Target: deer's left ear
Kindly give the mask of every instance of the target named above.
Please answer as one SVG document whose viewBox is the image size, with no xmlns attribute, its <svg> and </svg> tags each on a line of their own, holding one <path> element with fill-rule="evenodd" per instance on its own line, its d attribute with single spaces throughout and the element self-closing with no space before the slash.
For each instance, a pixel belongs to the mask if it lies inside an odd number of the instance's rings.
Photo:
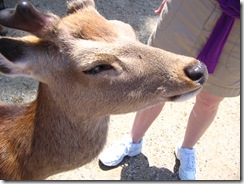
<svg viewBox="0 0 244 184">
<path fill-rule="evenodd" d="M 78 10 L 86 8 L 91 7 L 95 8 L 95 5 L 94 0 L 67 0 L 68 8 L 67 13 L 70 14 L 71 14 Z"/>
<path fill-rule="evenodd" d="M 23 76 L 39 80 L 39 78 L 34 70 L 37 60 L 34 56 L 33 52 L 35 47 L 36 47 L 35 44 L 26 42 L 22 40 L 17 39 L 5 38 L 0 38 L 0 73 L 1 73 L 8 76 Z"/>
</svg>

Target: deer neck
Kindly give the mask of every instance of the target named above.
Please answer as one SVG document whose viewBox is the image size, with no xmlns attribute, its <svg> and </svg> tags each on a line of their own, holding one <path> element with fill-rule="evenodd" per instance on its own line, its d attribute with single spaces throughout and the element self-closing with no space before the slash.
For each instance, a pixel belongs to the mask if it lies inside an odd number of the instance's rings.
<svg viewBox="0 0 244 184">
<path fill-rule="evenodd" d="M 74 123 L 74 119 L 70 118 L 65 111 L 53 98 L 48 88 L 45 84 L 40 83 L 36 103 L 36 113 L 34 123 L 32 143 L 32 152 L 30 158 L 28 159 L 29 169 L 38 174 L 40 178 L 49 176 L 54 174 L 60 172 L 76 168 L 89 162 L 99 154 L 103 147 L 106 141 L 109 117 L 103 117 L 99 119 L 87 119 L 80 117 Z M 31 176 L 31 173 L 26 173 L 30 176 Z"/>
</svg>

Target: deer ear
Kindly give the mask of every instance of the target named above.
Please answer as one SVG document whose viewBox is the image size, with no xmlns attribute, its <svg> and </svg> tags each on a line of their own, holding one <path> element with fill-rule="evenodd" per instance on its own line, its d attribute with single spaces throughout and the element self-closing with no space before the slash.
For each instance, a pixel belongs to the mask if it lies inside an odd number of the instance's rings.
<svg viewBox="0 0 244 184">
<path fill-rule="evenodd" d="M 91 7 L 95 8 L 95 5 L 94 0 L 67 0 L 68 8 L 67 13 L 70 14 L 71 14 L 78 10 L 86 8 Z"/>
<path fill-rule="evenodd" d="M 28 56 L 31 52 L 31 48 L 32 46 L 21 40 L 18 40 L 6 38 L 1 38 L 0 41 L 0 73 L 10 76 L 23 76 L 31 78 L 36 79 L 38 80 L 36 76 L 33 75 L 33 71 L 31 70 L 32 66 L 31 60 Z M 27 53 L 27 49 L 28 47 L 28 51 Z"/>
</svg>

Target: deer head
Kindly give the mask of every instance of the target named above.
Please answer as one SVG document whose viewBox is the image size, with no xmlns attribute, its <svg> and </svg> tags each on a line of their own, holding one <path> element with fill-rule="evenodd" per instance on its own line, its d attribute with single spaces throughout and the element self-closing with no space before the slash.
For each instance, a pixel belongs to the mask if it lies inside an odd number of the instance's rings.
<svg viewBox="0 0 244 184">
<path fill-rule="evenodd" d="M 160 101 L 176 100 L 193 91 L 196 91 L 201 88 L 207 77 L 207 72 L 205 66 L 194 58 L 178 55 L 144 45 L 138 42 L 132 28 L 128 25 L 119 21 L 107 20 L 96 11 L 93 0 L 82 0 L 78 1 L 69 1 L 68 8 L 68 16 L 61 18 L 53 14 L 43 14 L 38 11 L 27 1 L 20 1 L 14 9 L 5 9 L 0 12 L 0 23 L 4 26 L 27 31 L 34 35 L 21 38 L 7 38 L 2 37 L 0 40 L 0 51 L 2 55 L 0 62 L 0 71 L 6 75 L 11 76 L 24 76 L 32 78 L 46 84 L 53 96 L 59 96 L 60 101 L 67 105 L 76 106 L 77 111 L 85 108 L 87 113 L 93 113 L 100 108 L 104 109 L 103 114 L 120 113 L 124 113 L 144 107 Z"/>
</svg>

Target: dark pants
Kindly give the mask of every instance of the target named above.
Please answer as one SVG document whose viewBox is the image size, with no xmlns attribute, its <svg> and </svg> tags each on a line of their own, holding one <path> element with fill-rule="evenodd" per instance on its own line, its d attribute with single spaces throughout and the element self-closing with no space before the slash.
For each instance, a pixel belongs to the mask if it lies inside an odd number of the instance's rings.
<svg viewBox="0 0 244 184">
<path fill-rule="evenodd" d="M 4 0 L 0 0 L 0 10 L 1 10 L 5 9 Z M 0 24 L 0 35 L 3 35 L 4 33 L 3 28 Z"/>
<path fill-rule="evenodd" d="M 0 10 L 5 9 L 4 0 L 0 0 Z"/>
</svg>

